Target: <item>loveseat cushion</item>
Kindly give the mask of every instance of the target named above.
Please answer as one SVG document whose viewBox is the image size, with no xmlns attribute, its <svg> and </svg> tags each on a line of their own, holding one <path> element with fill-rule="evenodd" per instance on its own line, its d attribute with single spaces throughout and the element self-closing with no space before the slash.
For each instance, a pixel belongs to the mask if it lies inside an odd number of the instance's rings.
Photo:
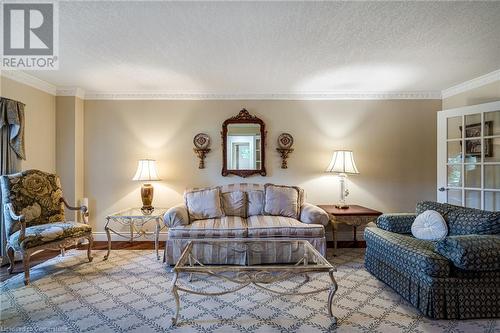
<svg viewBox="0 0 500 333">
<path fill-rule="evenodd" d="M 414 238 L 410 235 L 399 234 L 387 231 L 377 227 L 367 227 L 364 232 L 364 236 L 367 246 L 367 252 L 397 270 L 402 270 L 406 272 L 410 275 L 415 274 L 439 277 L 448 277 L 450 273 L 450 264 L 447 259 L 435 251 L 435 243 L 430 241 L 421 240 Z"/>
<path fill-rule="evenodd" d="M 252 190 L 246 192 L 247 196 L 248 207 L 247 208 L 247 216 L 260 215 L 264 214 L 263 213 L 264 205 L 264 191 L 260 190 Z"/>
<path fill-rule="evenodd" d="M 221 192 L 219 187 L 212 187 L 214 188 L 197 189 L 187 190 L 184 194 L 185 203 L 189 214 L 190 221 L 219 218 L 223 215 L 221 199 Z"/>
<path fill-rule="evenodd" d="M 242 238 L 247 237 L 247 223 L 245 219 L 237 216 L 225 216 L 218 218 L 192 221 L 189 225 L 179 225 L 169 229 L 169 238 Z"/>
<path fill-rule="evenodd" d="M 397 213 L 387 214 L 387 213 L 379 216 L 376 221 L 376 225 L 380 228 L 384 230 L 396 233 L 403 234 L 411 234 L 411 227 L 416 217 L 416 215 L 412 213 Z"/>
<path fill-rule="evenodd" d="M 300 191 L 299 187 L 269 184 L 265 184 L 265 192 L 264 213 L 270 215 L 290 217 L 295 219 L 299 218 L 301 204 L 300 199 Z"/>
<path fill-rule="evenodd" d="M 245 192 L 241 191 L 234 191 L 222 193 L 222 205 L 225 216 L 237 216 L 245 218 L 247 214 L 246 209 L 247 211 L 247 197 Z"/>
<path fill-rule="evenodd" d="M 248 237 L 253 238 L 280 237 L 299 237 L 310 238 L 324 237 L 325 233 L 323 225 L 319 224 L 305 224 L 293 218 L 279 216 L 258 215 L 254 216 L 247 217 L 248 231 Z"/>
<path fill-rule="evenodd" d="M 42 224 L 26 228 L 24 240 L 19 241 L 20 231 L 13 233 L 9 238 L 9 243 L 13 246 L 16 251 L 23 249 L 27 249 L 51 242 L 73 237 L 77 238 L 86 234 L 92 231 L 91 226 L 86 224 L 73 222 L 55 222 L 57 223 Z"/>
<path fill-rule="evenodd" d="M 429 201 L 418 202 L 416 209 L 416 214 L 418 215 L 427 210 L 434 210 L 441 214 L 447 223 L 450 236 L 457 235 L 480 234 L 500 234 L 500 212 L 492 212 L 471 208 L 467 208 L 448 204 Z"/>
<path fill-rule="evenodd" d="M 436 251 L 453 262 L 455 266 L 464 270 L 493 271 L 500 270 L 500 236 L 494 235 L 461 235 L 457 236 L 451 236 L 439 242 L 436 247 Z"/>
</svg>

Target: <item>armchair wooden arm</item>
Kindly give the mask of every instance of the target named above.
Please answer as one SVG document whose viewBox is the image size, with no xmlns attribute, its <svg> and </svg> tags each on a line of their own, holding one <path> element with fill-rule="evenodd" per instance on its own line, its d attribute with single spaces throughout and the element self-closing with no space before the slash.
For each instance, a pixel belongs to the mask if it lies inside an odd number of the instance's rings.
<svg viewBox="0 0 500 333">
<path fill-rule="evenodd" d="M 87 223 L 87 219 L 89 215 L 88 211 L 88 207 L 83 205 L 81 206 L 70 206 L 66 200 L 62 197 L 61 199 L 61 203 L 62 201 L 67 209 L 68 208 L 70 210 L 77 211 L 81 211 L 82 217 L 83 217 L 83 221 L 86 225 Z"/>
<path fill-rule="evenodd" d="M 20 241 L 24 240 L 25 236 L 26 225 L 25 216 L 23 215 L 18 215 L 16 214 L 13 206 L 12 203 L 8 203 L 4 205 L 5 212 L 6 211 L 7 211 L 11 219 L 20 223 L 21 226 L 20 230 L 20 234 L 19 241 Z"/>
</svg>

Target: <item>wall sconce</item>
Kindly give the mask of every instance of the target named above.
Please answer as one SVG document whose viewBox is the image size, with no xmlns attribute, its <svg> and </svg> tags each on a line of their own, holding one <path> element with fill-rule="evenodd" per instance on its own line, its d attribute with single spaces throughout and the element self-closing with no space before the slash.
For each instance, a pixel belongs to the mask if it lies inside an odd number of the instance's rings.
<svg viewBox="0 0 500 333">
<path fill-rule="evenodd" d="M 198 168 L 200 169 L 204 169 L 205 167 L 205 163 L 204 163 L 207 152 L 208 153 L 212 150 L 207 147 L 210 145 L 210 137 L 206 134 L 204 133 L 200 133 L 194 136 L 193 142 L 195 146 L 193 150 L 199 159 L 199 164 Z"/>
<path fill-rule="evenodd" d="M 286 169 L 288 168 L 287 164 L 287 160 L 289 156 L 294 150 L 295 149 L 291 148 L 294 142 L 292 135 L 291 135 L 287 133 L 283 133 L 279 135 L 278 140 L 278 147 L 280 148 L 275 149 L 281 154 L 282 162 L 281 167 L 282 169 Z"/>
</svg>

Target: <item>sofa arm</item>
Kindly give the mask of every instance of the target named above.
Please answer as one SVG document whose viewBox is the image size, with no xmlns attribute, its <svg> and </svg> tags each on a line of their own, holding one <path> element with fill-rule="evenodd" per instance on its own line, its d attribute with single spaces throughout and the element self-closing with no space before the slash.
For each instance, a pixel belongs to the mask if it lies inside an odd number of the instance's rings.
<svg viewBox="0 0 500 333">
<path fill-rule="evenodd" d="M 188 211 L 185 205 L 183 204 L 179 204 L 179 205 L 169 208 L 163 217 L 164 223 L 168 228 L 170 228 L 182 225 L 188 225 L 189 223 L 189 218 Z"/>
<path fill-rule="evenodd" d="M 378 227 L 384 230 L 396 233 L 403 234 L 411 234 L 411 227 L 416 217 L 416 215 L 412 213 L 398 213 L 396 214 L 384 214 L 378 217 L 376 223 Z"/>
<path fill-rule="evenodd" d="M 308 203 L 304 203 L 301 208 L 300 219 L 301 223 L 312 224 L 321 224 L 327 227 L 329 220 L 329 215 L 324 210 L 317 206 Z"/>
</svg>

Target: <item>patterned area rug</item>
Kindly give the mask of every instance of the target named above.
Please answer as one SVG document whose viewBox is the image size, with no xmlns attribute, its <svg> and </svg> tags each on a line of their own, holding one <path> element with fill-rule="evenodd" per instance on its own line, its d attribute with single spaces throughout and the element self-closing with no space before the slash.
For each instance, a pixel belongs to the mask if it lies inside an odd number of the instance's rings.
<svg viewBox="0 0 500 333">
<path fill-rule="evenodd" d="M 156 260 L 152 251 L 112 251 L 109 261 L 102 261 L 104 251 L 95 251 L 93 263 L 87 263 L 84 251 L 71 250 L 65 256 L 52 259 L 32 269 L 32 284 L 28 288 L 22 284 L 22 273 L 1 284 L 1 331 L 18 332 L 234 332 L 462 332 L 499 332 L 500 320 L 434 321 L 423 317 L 387 286 L 370 275 L 363 267 L 363 249 L 339 249 L 337 257 L 328 256 L 337 265 L 338 271 L 335 275 L 340 287 L 334 299 L 334 312 L 338 319 L 337 327 L 332 326 L 326 307 L 327 292 L 311 296 L 279 297 L 254 287 L 247 287 L 235 293 L 217 297 L 205 297 L 181 293 L 181 314 L 179 326 L 171 328 L 170 319 L 174 312 L 175 303 L 169 291 L 172 275 L 161 262 Z M 199 290 L 212 291 L 228 288 L 221 281 L 210 277 L 195 277 L 190 284 L 187 276 L 180 276 L 183 283 Z M 304 291 L 328 285 L 328 274 L 311 275 L 311 283 L 304 286 Z M 298 285 L 302 279 L 276 284 L 275 288 L 284 290 Z"/>
</svg>

